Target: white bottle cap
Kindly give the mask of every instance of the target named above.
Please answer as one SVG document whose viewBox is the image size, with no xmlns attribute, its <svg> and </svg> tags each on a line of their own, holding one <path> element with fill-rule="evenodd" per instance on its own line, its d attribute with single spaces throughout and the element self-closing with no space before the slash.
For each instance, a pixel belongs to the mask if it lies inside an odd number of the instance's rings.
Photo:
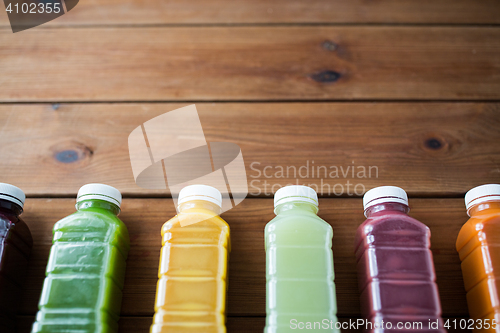
<svg viewBox="0 0 500 333">
<path fill-rule="evenodd" d="M 487 184 L 485 185 L 478 186 L 468 191 L 465 196 L 465 203 L 468 215 L 469 215 L 469 211 L 472 206 L 485 202 L 495 200 L 500 200 L 500 184 Z"/>
<path fill-rule="evenodd" d="M 210 202 L 222 207 L 222 195 L 220 191 L 214 187 L 206 185 L 190 185 L 183 188 L 179 193 L 178 202 L 178 206 L 186 202 L 194 200 L 202 200 Z"/>
<path fill-rule="evenodd" d="M 122 197 L 120 191 L 113 187 L 108 185 L 92 183 L 93 184 L 87 184 L 81 187 L 77 195 L 77 203 L 85 200 L 94 199 L 102 200 L 116 205 L 120 208 Z"/>
<path fill-rule="evenodd" d="M 25 200 L 25 195 L 23 191 L 19 188 L 15 186 L 8 184 L 4 183 L 0 183 L 0 199 L 6 200 L 14 203 L 18 205 L 22 208 L 23 208 Z"/>
<path fill-rule="evenodd" d="M 364 194 L 363 201 L 364 210 L 366 217 L 366 212 L 368 208 L 378 204 L 387 203 L 401 203 L 408 206 L 408 197 L 406 192 L 402 188 L 393 186 L 382 186 L 371 189 Z"/>
<path fill-rule="evenodd" d="M 281 188 L 275 193 L 274 198 L 274 202 L 275 212 L 276 214 L 276 207 L 281 204 L 288 202 L 295 201 L 300 201 L 309 203 L 314 204 L 317 208 L 318 204 L 318 199 L 316 191 L 310 187 L 301 185 L 290 185 Z"/>
</svg>

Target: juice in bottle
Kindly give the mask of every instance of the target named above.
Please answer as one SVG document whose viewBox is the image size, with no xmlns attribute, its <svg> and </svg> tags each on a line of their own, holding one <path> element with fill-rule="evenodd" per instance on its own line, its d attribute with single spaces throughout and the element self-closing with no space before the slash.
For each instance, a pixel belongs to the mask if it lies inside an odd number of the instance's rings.
<svg viewBox="0 0 500 333">
<path fill-rule="evenodd" d="M 15 320 L 17 312 L 19 308 L 23 284 L 28 263 L 28 258 L 32 249 L 33 241 L 29 228 L 19 216 L 22 213 L 25 199 L 25 195 L 22 190 L 12 185 L 0 183 L 0 332 L 5 333 L 15 333 Z"/>
<path fill-rule="evenodd" d="M 225 310 L 227 283 L 227 271 L 228 257 L 230 250 L 230 232 L 228 224 L 219 216 L 221 211 L 222 199 L 221 193 L 214 187 L 203 185 L 190 185 L 180 191 L 178 201 L 178 208 L 179 214 L 165 223 L 162 228 L 162 245 L 159 268 L 159 280 L 157 286 L 155 306 L 155 313 L 150 333 L 222 333 L 226 332 L 225 321 Z"/>
<path fill-rule="evenodd" d="M 334 277 L 334 268 L 332 247 L 333 229 L 329 224 L 317 216 L 318 208 L 318 200 L 316 192 L 310 187 L 295 185 L 283 187 L 277 191 L 274 198 L 275 213 L 276 217 L 265 226 L 266 274 L 266 299 L 267 311 L 265 333 L 275 333 L 294 332 L 299 329 L 304 329 L 308 332 L 340 332 L 336 327 L 337 319 L 336 315 L 337 311 Z"/>
<path fill-rule="evenodd" d="M 32 333 L 57 333 L 61 332 L 96 333 L 117 332 L 125 270 L 125 264 L 129 249 L 129 237 L 126 225 L 116 216 L 120 213 L 121 193 L 111 186 L 100 184 L 88 184 L 79 189 L 76 206 L 77 212 L 57 222 L 53 230 L 54 235 L 44 283 L 39 305 L 39 311 L 32 329 Z"/>
<path fill-rule="evenodd" d="M 475 320 L 474 332 L 500 332 L 500 184 L 489 184 L 476 187 L 467 192 L 465 199 L 466 209 L 470 218 L 461 229 L 456 242 L 456 248 L 462 261 L 461 265 L 469 310 L 470 317 Z"/>
<path fill-rule="evenodd" d="M 364 209 L 367 220 L 358 228 L 355 240 L 355 246 L 362 315 L 370 323 L 365 329 L 370 332 L 386 332 L 397 330 L 428 332 L 446 332 L 443 327 L 440 303 L 432 254 L 430 250 L 430 230 L 426 225 L 407 215 L 409 211 L 407 194 L 402 188 L 390 186 L 381 186 L 368 191 L 363 198 Z"/>
</svg>

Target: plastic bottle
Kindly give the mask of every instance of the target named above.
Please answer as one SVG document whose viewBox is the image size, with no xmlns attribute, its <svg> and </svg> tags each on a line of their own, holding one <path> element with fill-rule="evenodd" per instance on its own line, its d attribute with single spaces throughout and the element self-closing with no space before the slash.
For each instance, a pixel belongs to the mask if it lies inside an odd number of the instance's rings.
<svg viewBox="0 0 500 333">
<path fill-rule="evenodd" d="M 46 272 L 46 276 L 39 304 L 39 310 L 32 331 L 34 333 L 44 332 L 57 333 L 61 332 L 100 333 L 116 332 L 118 328 L 117 322 L 119 318 L 125 270 L 125 264 L 129 249 L 129 237 L 126 225 L 116 216 L 120 213 L 121 195 L 117 189 L 103 184 L 89 184 L 82 187 L 78 192 L 76 208 L 77 212 L 57 222 L 53 230 L 54 237 Z"/>
<path fill-rule="evenodd" d="M 23 285 L 29 258 L 33 243 L 32 237 L 29 228 L 19 216 L 23 211 L 25 196 L 22 190 L 12 185 L 0 183 L 0 332 L 5 333 L 15 333 L 15 321 L 16 315 L 19 309 Z"/>
<path fill-rule="evenodd" d="M 178 205 L 179 214 L 165 223 L 162 228 L 162 245 L 159 268 L 159 279 L 157 287 L 154 318 L 150 331 L 154 333 L 166 332 L 171 333 L 226 333 L 225 320 L 225 310 L 227 283 L 227 266 L 230 249 L 230 232 L 228 224 L 219 216 L 221 211 L 222 199 L 221 193 L 215 188 L 204 185 L 191 185 L 182 189 L 179 194 Z"/>
<path fill-rule="evenodd" d="M 467 192 L 465 199 L 466 209 L 470 218 L 461 229 L 456 242 L 456 248 L 459 253 L 468 303 L 470 317 L 475 320 L 474 327 L 475 332 L 500 332 L 500 184 L 489 184 L 476 187 Z"/>
<path fill-rule="evenodd" d="M 266 294 L 267 313 L 265 333 L 273 333 L 294 332 L 301 329 L 311 332 L 340 332 L 336 327 L 337 319 L 336 315 L 337 311 L 334 277 L 334 268 L 332 246 L 333 229 L 329 224 L 317 216 L 318 208 L 318 201 L 316 192 L 310 187 L 295 185 L 281 188 L 275 193 L 274 204 L 276 217 L 265 226 L 266 272 Z"/>
<path fill-rule="evenodd" d="M 372 324 L 364 324 L 367 332 L 387 332 L 398 330 L 445 333 L 441 317 L 441 309 L 432 254 L 430 250 L 430 230 L 426 225 L 407 215 L 409 211 L 407 194 L 402 188 L 391 186 L 383 186 L 372 189 L 365 194 L 363 200 L 365 215 L 367 219 L 357 230 L 355 245 L 362 316 Z"/>
</svg>

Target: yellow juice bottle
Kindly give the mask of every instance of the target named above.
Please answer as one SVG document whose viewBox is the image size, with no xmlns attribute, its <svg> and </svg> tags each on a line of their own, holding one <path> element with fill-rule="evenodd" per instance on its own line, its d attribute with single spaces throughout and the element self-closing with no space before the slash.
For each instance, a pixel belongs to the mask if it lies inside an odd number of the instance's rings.
<svg viewBox="0 0 500 333">
<path fill-rule="evenodd" d="M 178 208 L 179 214 L 165 223 L 162 228 L 162 244 L 155 307 L 155 313 L 150 333 L 168 333 L 225 333 L 225 310 L 227 283 L 227 270 L 228 256 L 230 249 L 230 233 L 228 224 L 219 216 L 221 211 L 222 199 L 221 193 L 215 188 L 204 185 L 190 185 L 180 191 L 178 201 Z"/>
<path fill-rule="evenodd" d="M 494 184 L 489 184 L 476 187 L 466 193 L 465 199 L 467 212 L 470 218 L 463 226 L 457 239 L 456 247 L 460 257 L 470 316 L 474 321 L 473 327 L 475 333 L 482 332 L 500 333 L 500 185 Z"/>
</svg>

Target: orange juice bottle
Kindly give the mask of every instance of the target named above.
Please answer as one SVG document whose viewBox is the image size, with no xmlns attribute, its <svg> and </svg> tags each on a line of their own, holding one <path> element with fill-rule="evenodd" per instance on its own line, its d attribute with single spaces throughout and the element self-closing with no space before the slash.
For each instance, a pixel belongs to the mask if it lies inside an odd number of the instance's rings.
<svg viewBox="0 0 500 333">
<path fill-rule="evenodd" d="M 474 332 L 500 332 L 500 185 L 494 184 L 477 186 L 466 193 L 465 200 L 467 212 L 470 218 L 461 229 L 456 244 L 462 264 L 461 264 L 469 311 L 471 318 L 475 320 Z"/>
<path fill-rule="evenodd" d="M 162 245 L 154 317 L 150 332 L 155 333 L 165 332 L 182 333 L 225 333 L 225 307 L 227 284 L 227 265 L 230 248 L 230 233 L 228 224 L 219 216 L 222 204 L 222 195 L 216 188 L 204 185 L 192 185 L 184 188 L 179 192 L 178 207 L 179 214 L 165 223 L 162 228 Z"/>
</svg>

